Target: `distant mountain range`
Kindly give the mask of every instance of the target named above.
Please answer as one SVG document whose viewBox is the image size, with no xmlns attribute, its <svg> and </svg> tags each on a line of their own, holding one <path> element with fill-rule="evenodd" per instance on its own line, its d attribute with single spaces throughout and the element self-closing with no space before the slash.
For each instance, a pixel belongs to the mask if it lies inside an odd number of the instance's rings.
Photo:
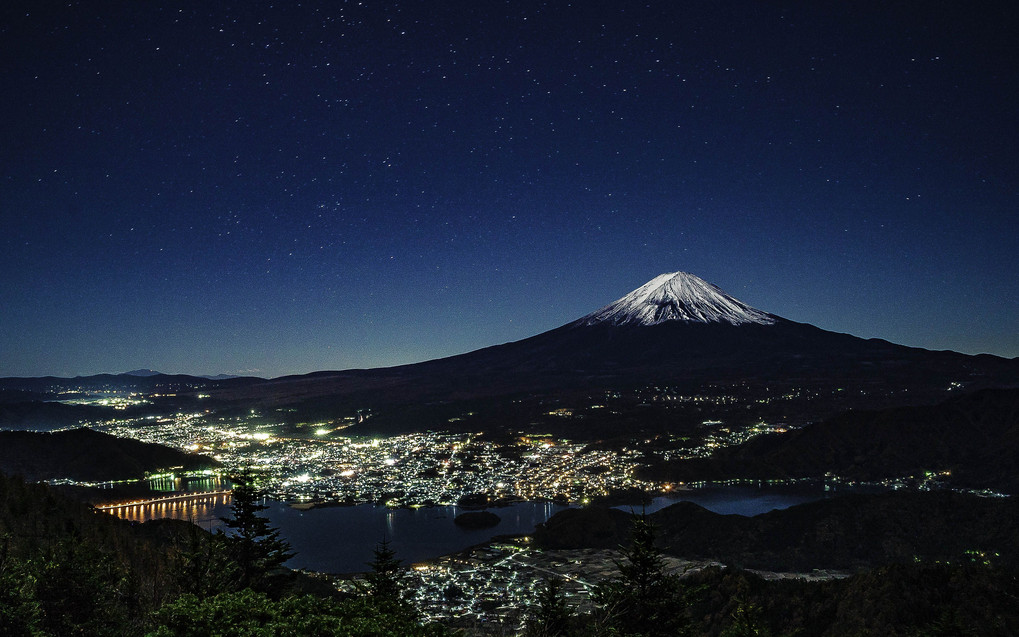
<svg viewBox="0 0 1019 637">
<path fill-rule="evenodd" d="M 139 369 L 126 372 L 120 375 L 129 376 L 146 377 L 163 376 L 167 375 L 160 372 L 149 369 Z M 215 375 L 200 375 L 196 377 L 211 380 L 225 380 L 239 377 L 240 376 L 229 374 L 219 374 Z"/>
<path fill-rule="evenodd" d="M 272 379 L 236 378 L 221 380 L 183 376 L 149 375 L 150 370 L 137 370 L 130 375 L 89 377 L 73 380 L 83 388 L 117 384 L 175 393 L 179 401 L 204 393 L 204 407 L 226 409 L 248 407 L 282 410 L 308 418 L 324 418 L 370 412 L 373 416 L 353 430 L 387 433 L 445 427 L 461 412 L 480 414 L 468 425 L 475 429 L 514 427 L 505 417 L 507 401 L 532 400 L 533 404 L 585 399 L 603 392 L 628 391 L 649 386 L 668 387 L 680 393 L 696 394 L 710 387 L 714 391 L 797 392 L 819 398 L 794 404 L 784 418 L 802 421 L 816 420 L 847 409 L 936 402 L 944 398 L 949 387 L 977 388 L 1019 385 L 1019 360 L 906 347 L 878 339 L 863 339 L 795 322 L 748 306 L 692 274 L 677 272 L 660 275 L 617 301 L 568 324 L 536 336 L 451 357 L 388 368 L 321 372 Z M 6 392 L 42 392 L 57 379 L 1 379 L 0 401 Z"/>
</svg>

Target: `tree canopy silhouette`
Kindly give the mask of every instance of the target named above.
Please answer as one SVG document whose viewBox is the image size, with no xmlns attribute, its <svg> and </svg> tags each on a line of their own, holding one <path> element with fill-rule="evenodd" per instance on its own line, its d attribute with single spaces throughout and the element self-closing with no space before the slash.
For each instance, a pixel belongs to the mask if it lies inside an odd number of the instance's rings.
<svg viewBox="0 0 1019 637">
<path fill-rule="evenodd" d="M 231 478 L 235 485 L 232 496 L 231 515 L 220 519 L 234 532 L 227 537 L 227 548 L 238 568 L 238 589 L 249 588 L 260 591 L 269 592 L 275 588 L 284 563 L 294 556 L 290 544 L 281 538 L 279 529 L 269 525 L 269 520 L 260 514 L 269 507 L 260 502 L 264 497 L 264 492 L 256 487 L 253 474 L 247 470 Z"/>
</svg>

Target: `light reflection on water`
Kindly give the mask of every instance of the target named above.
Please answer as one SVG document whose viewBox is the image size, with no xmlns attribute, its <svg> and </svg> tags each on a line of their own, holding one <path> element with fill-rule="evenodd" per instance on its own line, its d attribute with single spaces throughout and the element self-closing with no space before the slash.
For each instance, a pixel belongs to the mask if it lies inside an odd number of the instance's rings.
<svg viewBox="0 0 1019 637">
<path fill-rule="evenodd" d="M 453 524 L 454 517 L 466 510 L 453 506 L 413 509 L 395 509 L 367 504 L 300 511 L 280 502 L 266 501 L 268 508 L 264 513 L 291 545 L 297 555 L 286 565 L 296 568 L 338 573 L 364 571 L 378 543 L 384 539 L 388 540 L 400 559 L 406 564 L 455 552 L 487 541 L 495 535 L 532 533 L 536 524 L 543 522 L 566 506 L 547 502 L 527 502 L 490 510 L 501 518 L 500 523 L 491 529 L 467 529 Z M 227 530 L 219 518 L 230 515 L 230 495 L 218 495 L 194 500 L 172 501 L 124 507 L 109 511 L 125 519 L 140 522 L 166 517 L 189 520 L 208 530 Z"/>
<path fill-rule="evenodd" d="M 297 553 L 289 563 L 290 567 L 336 573 L 364 571 L 378 542 L 386 538 L 405 564 L 454 552 L 486 541 L 495 535 L 532 533 L 535 526 L 567 507 L 547 502 L 525 502 L 491 510 L 501 518 L 500 524 L 490 529 L 465 529 L 454 524 L 452 519 L 465 510 L 451 506 L 416 509 L 391 509 L 370 504 L 351 506 L 318 508 L 308 511 L 301 511 L 275 501 L 265 501 L 268 507 L 265 514 Z M 648 513 L 680 500 L 690 500 L 718 513 L 753 515 L 831 496 L 821 486 L 767 488 L 731 487 L 693 490 L 668 498 L 659 498 L 645 507 Z M 230 515 L 230 495 L 225 494 L 194 499 L 131 506 L 115 511 L 120 517 L 139 522 L 164 517 L 190 520 L 208 530 L 225 529 L 219 517 Z M 626 510 L 638 507 L 617 507 Z"/>
<path fill-rule="evenodd" d="M 144 522 L 155 519 L 166 518 L 172 518 L 190 521 L 206 530 L 214 530 L 223 526 L 220 517 L 228 514 L 232 496 L 227 492 L 213 495 L 197 496 L 185 499 L 173 500 L 144 504 L 138 504 L 112 509 L 108 512 L 133 522 Z"/>
<path fill-rule="evenodd" d="M 194 492 L 217 491 L 228 489 L 232 486 L 227 478 L 216 475 L 202 476 L 189 476 L 162 475 L 144 480 L 137 480 L 135 484 L 146 483 L 150 491 L 161 493 Z M 122 481 L 100 483 L 97 488 L 104 489 L 113 489 L 124 484 Z"/>
<path fill-rule="evenodd" d="M 291 567 L 338 573 L 365 571 L 378 543 L 386 539 L 404 565 L 451 553 L 486 542 L 496 535 L 530 534 L 536 526 L 566 506 L 543 502 L 526 502 L 491 509 L 501 520 L 496 526 L 485 529 L 464 528 L 456 525 L 453 519 L 465 510 L 454 505 L 416 509 L 391 509 L 370 504 L 344 507 L 329 507 L 307 511 L 299 511 L 279 503 L 269 502 L 268 516 L 272 524 L 278 527 L 297 555 L 287 564 Z"/>
<path fill-rule="evenodd" d="M 622 506 L 616 507 L 626 511 L 632 510 L 636 513 L 643 511 L 649 514 L 681 501 L 693 502 L 715 513 L 726 515 L 735 514 L 746 516 L 754 516 L 772 511 L 822 499 L 834 495 L 825 491 L 822 484 L 770 487 L 734 486 L 706 487 L 677 492 L 668 496 L 660 496 L 653 499 L 645 506 Z"/>
</svg>

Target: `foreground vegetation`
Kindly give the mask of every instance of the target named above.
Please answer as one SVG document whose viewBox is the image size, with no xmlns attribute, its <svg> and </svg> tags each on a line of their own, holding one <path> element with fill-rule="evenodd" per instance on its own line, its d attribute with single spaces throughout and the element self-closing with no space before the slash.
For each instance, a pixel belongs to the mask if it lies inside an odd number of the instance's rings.
<svg viewBox="0 0 1019 637">
<path fill-rule="evenodd" d="M 281 567 L 292 554 L 288 545 L 260 514 L 259 493 L 248 476 L 239 477 L 231 516 L 224 520 L 231 532 L 210 534 L 190 524 L 169 520 L 133 525 L 53 493 L 51 488 L 0 475 L 0 636 L 149 636 L 164 637 L 311 635 L 366 637 L 439 636 L 447 633 L 441 625 L 424 626 L 394 586 L 397 563 L 385 546 L 378 551 L 370 580 L 362 595 L 341 597 L 329 586 Z"/>
<path fill-rule="evenodd" d="M 435 637 L 454 633 L 439 625 L 427 624 L 404 599 L 399 582 L 399 562 L 386 544 L 379 546 L 360 595 L 342 597 L 328 585 L 282 568 L 292 551 L 261 515 L 257 489 L 249 476 L 240 479 L 226 533 L 209 534 L 185 522 L 166 520 L 133 525 L 56 494 L 49 488 L 0 475 L 0 635 L 48 636 L 85 635 L 109 636 L 146 635 L 157 637 L 322 635 Z M 998 566 L 982 555 L 965 555 L 950 563 L 932 560 L 885 565 L 844 579 L 817 583 L 798 580 L 768 581 L 740 568 L 713 568 L 683 578 L 664 572 L 659 535 L 651 519 L 640 516 L 628 520 L 629 537 L 622 542 L 618 575 L 596 585 L 591 610 L 581 613 L 564 599 L 561 582 L 552 576 L 541 584 L 524 631 L 532 637 L 572 636 L 745 635 L 1019 635 L 1019 581 L 1011 565 Z"/>
<path fill-rule="evenodd" d="M 586 635 L 648 637 L 703 635 L 726 637 L 777 636 L 813 636 L 834 637 L 872 635 L 909 637 L 1019 635 L 1019 579 L 1015 570 L 994 567 L 982 559 L 971 559 L 964 563 L 913 562 L 883 566 L 846 578 L 813 583 L 800 579 L 766 580 L 754 573 L 737 568 L 713 567 L 683 578 L 665 572 L 651 522 L 642 515 L 631 520 L 631 540 L 621 551 L 618 577 L 598 584 L 594 592 L 595 610 L 585 614 L 572 613 L 555 581 L 545 581 L 526 631 L 530 637 L 578 637 Z"/>
<path fill-rule="evenodd" d="M 991 498 L 945 491 L 891 491 L 879 493 L 841 495 L 749 517 L 717 514 L 691 502 L 678 502 L 649 515 L 659 531 L 662 546 L 677 557 L 718 561 L 729 565 L 753 569 L 808 572 L 814 569 L 859 570 L 897 563 L 920 561 L 953 563 L 977 558 L 1010 568 L 1019 568 L 1019 502 L 1014 498 Z M 594 506 L 560 511 L 534 532 L 535 545 L 548 549 L 614 548 L 626 543 L 630 530 L 630 515 L 618 509 Z"/>
</svg>

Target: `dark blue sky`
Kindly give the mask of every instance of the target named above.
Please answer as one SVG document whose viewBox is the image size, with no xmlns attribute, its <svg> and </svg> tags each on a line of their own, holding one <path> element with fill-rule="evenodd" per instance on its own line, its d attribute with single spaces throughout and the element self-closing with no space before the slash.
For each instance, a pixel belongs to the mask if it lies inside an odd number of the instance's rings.
<svg viewBox="0 0 1019 637">
<path fill-rule="evenodd" d="M 1019 174 L 1017 18 L 1011 3 L 731 2 L 239 2 L 21 2 L 5 5 L 0 23 L 0 375 L 77 375 L 148 367 L 167 372 L 281 374 L 412 362 L 514 340 L 558 326 L 608 303 L 664 271 L 689 270 L 757 308 L 828 329 L 923 347 L 1019 356 Z"/>
</svg>

